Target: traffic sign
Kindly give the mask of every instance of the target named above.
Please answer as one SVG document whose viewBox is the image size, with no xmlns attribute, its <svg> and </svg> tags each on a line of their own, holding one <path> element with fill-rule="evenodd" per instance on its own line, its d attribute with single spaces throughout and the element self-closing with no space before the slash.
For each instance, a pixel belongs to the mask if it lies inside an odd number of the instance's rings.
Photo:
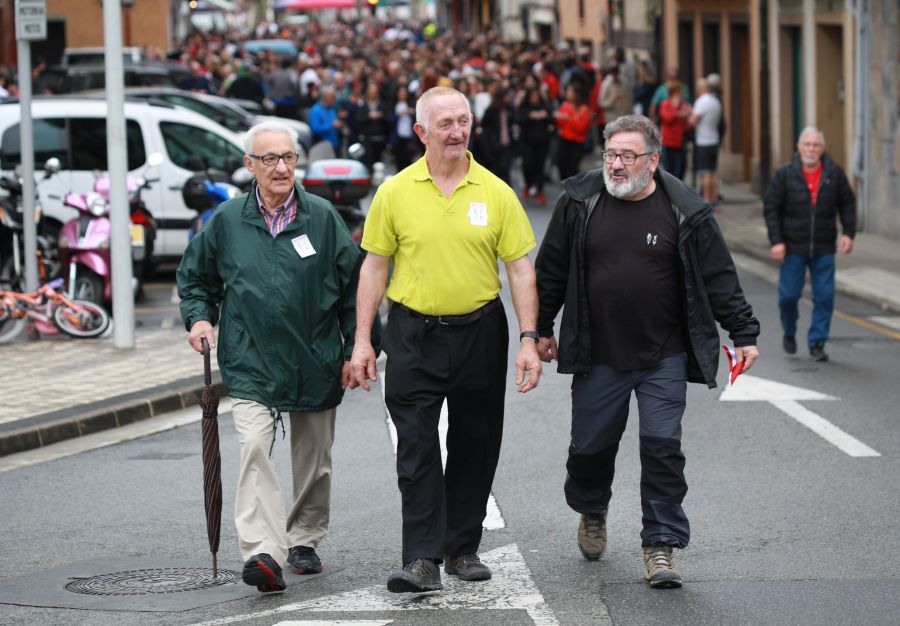
<svg viewBox="0 0 900 626">
<path fill-rule="evenodd" d="M 28 41 L 43 40 L 47 38 L 47 15 L 46 0 L 15 0 L 16 39 L 24 41 Z"/>
</svg>

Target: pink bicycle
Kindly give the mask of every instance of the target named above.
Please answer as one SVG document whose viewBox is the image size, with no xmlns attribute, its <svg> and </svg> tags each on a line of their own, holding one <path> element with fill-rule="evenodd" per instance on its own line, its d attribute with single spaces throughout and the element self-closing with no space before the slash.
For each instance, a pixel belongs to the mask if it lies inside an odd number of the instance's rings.
<svg viewBox="0 0 900 626">
<path fill-rule="evenodd" d="M 56 334 L 60 332 L 76 338 L 95 338 L 101 336 L 110 325 L 110 316 L 101 305 L 86 301 L 69 299 L 59 291 L 63 283 L 63 279 L 57 279 L 30 293 L 0 290 L 0 344 L 10 342 L 22 334 L 29 320 L 33 323 L 36 331 L 41 334 Z"/>
</svg>

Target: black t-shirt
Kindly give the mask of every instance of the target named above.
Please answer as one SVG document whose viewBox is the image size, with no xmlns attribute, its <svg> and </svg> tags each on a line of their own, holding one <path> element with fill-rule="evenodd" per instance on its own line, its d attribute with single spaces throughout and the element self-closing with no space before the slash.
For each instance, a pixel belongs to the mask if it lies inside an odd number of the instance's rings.
<svg viewBox="0 0 900 626">
<path fill-rule="evenodd" d="M 619 371 L 653 368 L 664 358 L 684 351 L 682 294 L 677 244 L 678 230 L 676 217 L 662 188 L 657 185 L 656 190 L 648 197 L 639 201 L 625 201 L 606 193 L 602 194 L 588 221 L 585 242 L 586 281 L 591 325 L 591 363 L 608 365 Z"/>
</svg>

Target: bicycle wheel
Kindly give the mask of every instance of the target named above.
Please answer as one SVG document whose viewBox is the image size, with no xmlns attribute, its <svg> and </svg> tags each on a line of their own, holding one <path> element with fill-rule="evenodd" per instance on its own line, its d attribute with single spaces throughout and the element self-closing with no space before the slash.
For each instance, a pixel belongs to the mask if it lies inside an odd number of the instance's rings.
<svg viewBox="0 0 900 626">
<path fill-rule="evenodd" d="M 110 321 L 109 315 L 103 307 L 92 302 L 75 300 L 72 307 L 63 304 L 55 309 L 53 315 L 54 321 L 63 333 L 76 338 L 93 338 L 101 336 L 109 325 Z"/>
<path fill-rule="evenodd" d="M 13 317 L 8 307 L 4 305 L 0 305 L 0 344 L 9 343 L 21 335 L 25 329 L 26 323 L 26 319 Z"/>
</svg>

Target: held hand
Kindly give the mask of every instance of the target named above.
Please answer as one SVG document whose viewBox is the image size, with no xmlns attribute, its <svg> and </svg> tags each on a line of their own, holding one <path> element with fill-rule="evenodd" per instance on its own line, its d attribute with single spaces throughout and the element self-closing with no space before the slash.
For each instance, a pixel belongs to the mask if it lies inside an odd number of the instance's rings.
<svg viewBox="0 0 900 626">
<path fill-rule="evenodd" d="M 205 337 L 209 343 L 210 349 L 215 348 L 216 344 L 215 334 L 212 326 L 209 321 L 201 320 L 194 323 L 191 328 L 188 339 L 190 345 L 197 352 L 202 353 L 203 351 L 201 339 Z"/>
<path fill-rule="evenodd" d="M 745 346 L 743 347 L 736 347 L 735 352 L 737 359 L 744 362 L 743 368 L 740 372 L 744 373 L 750 370 L 750 369 L 759 357 L 759 349 L 755 346 Z"/>
<path fill-rule="evenodd" d="M 370 343 L 362 344 L 358 342 L 355 345 L 350 363 L 351 369 L 351 374 L 357 386 L 362 387 L 365 391 L 370 391 L 370 387 L 368 381 L 377 381 L 376 359 L 374 350 Z"/>
<path fill-rule="evenodd" d="M 525 393 L 533 389 L 538 385 L 542 371 L 542 366 L 536 348 L 534 341 L 526 338 L 522 340 L 520 349 L 516 359 L 516 380 L 517 390 L 521 393 Z"/>
<path fill-rule="evenodd" d="M 786 245 L 782 243 L 771 246 L 771 252 L 770 250 L 771 257 L 775 262 L 781 264 L 784 260 L 786 252 Z"/>
<path fill-rule="evenodd" d="M 852 252 L 854 244 L 853 238 L 848 235 L 842 235 L 839 241 L 839 250 L 841 254 L 849 254 Z"/>
<path fill-rule="evenodd" d="M 537 349 L 540 360 L 546 362 L 550 362 L 554 360 L 558 360 L 557 345 L 555 337 L 541 337 L 537 345 Z"/>
<path fill-rule="evenodd" d="M 353 375 L 353 370 L 350 361 L 345 361 L 342 366 L 341 379 L 341 385 L 343 389 L 354 389 L 358 387 L 358 383 Z"/>
</svg>

